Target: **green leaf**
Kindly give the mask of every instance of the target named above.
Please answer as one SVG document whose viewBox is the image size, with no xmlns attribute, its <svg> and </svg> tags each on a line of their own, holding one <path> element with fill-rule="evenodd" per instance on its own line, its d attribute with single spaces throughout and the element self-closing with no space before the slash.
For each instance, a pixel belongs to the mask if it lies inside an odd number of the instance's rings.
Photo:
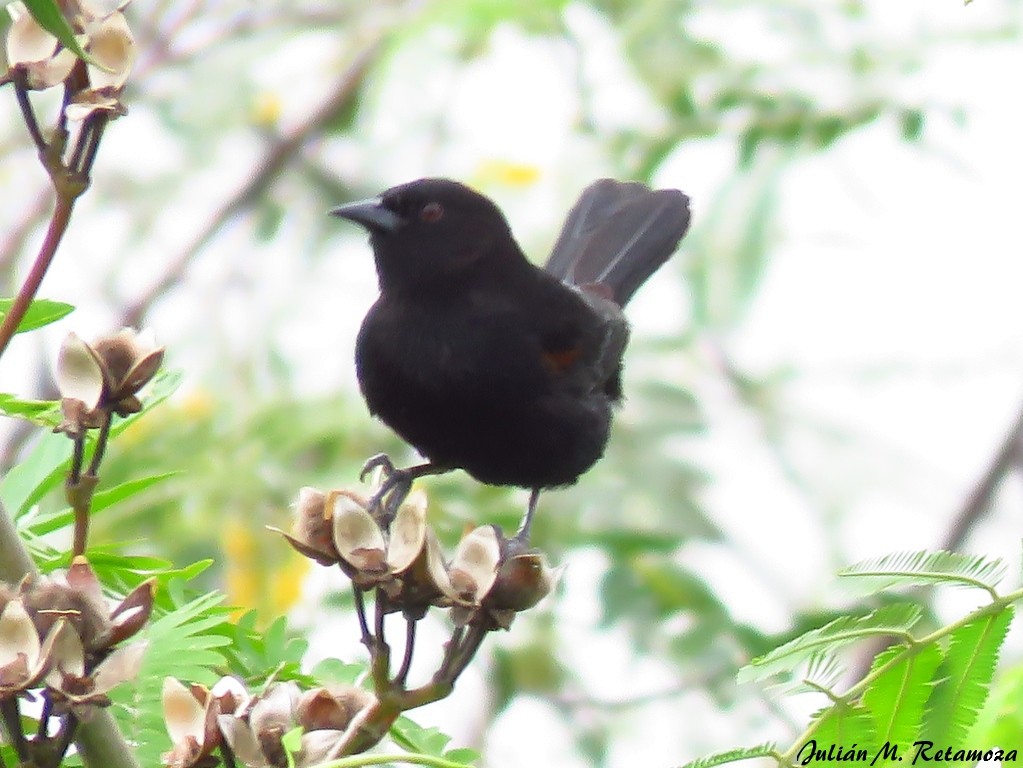
<svg viewBox="0 0 1023 768">
<path fill-rule="evenodd" d="M 366 664 L 352 664 L 343 662 L 339 659 L 333 658 L 326 658 L 315 664 L 310 675 L 319 680 L 345 684 L 354 684 L 366 671 Z"/>
<path fill-rule="evenodd" d="M 38 24 L 57 38 L 63 46 L 69 49 L 77 56 L 87 62 L 95 64 L 94 60 L 82 49 L 75 37 L 74 31 L 59 9 L 56 0 L 24 0 L 27 9 Z"/>
<path fill-rule="evenodd" d="M 42 435 L 27 457 L 10 471 L 0 482 L 0 502 L 16 517 L 23 515 L 47 493 L 56 488 L 63 480 L 71 453 L 71 441 L 64 435 L 51 433 Z M 172 394 L 180 383 L 182 376 L 181 371 L 164 371 L 157 376 L 143 402 L 144 408 L 142 412 L 116 422 L 110 435 L 115 438 Z"/>
<path fill-rule="evenodd" d="M 808 662 L 819 654 L 832 653 L 850 644 L 866 638 L 891 635 L 906 636 L 921 617 L 922 612 L 919 606 L 909 603 L 899 603 L 882 607 L 864 616 L 847 616 L 837 619 L 822 627 L 810 631 L 754 660 L 748 665 L 739 670 L 738 679 L 740 683 L 764 680 L 780 673 L 789 672 L 798 664 Z"/>
<path fill-rule="evenodd" d="M 288 768 L 294 768 L 295 764 L 295 756 L 302 750 L 302 742 L 303 728 L 299 726 L 290 730 L 282 737 L 281 742 L 285 750 Z"/>
<path fill-rule="evenodd" d="M 834 691 L 847 673 L 845 667 L 835 656 L 825 653 L 819 653 L 812 656 L 806 665 L 805 671 L 794 676 L 794 680 L 772 687 L 770 691 L 774 694 L 818 693 L 822 691 Z"/>
<path fill-rule="evenodd" d="M 71 453 L 71 442 L 65 435 L 49 433 L 41 436 L 26 458 L 10 470 L 0 483 L 0 499 L 11 515 L 17 517 L 24 514 L 46 493 L 59 485 Z"/>
<path fill-rule="evenodd" d="M 808 764 L 806 760 L 815 764 L 829 765 L 840 760 L 846 761 L 867 762 L 872 757 L 877 744 L 873 719 L 866 708 L 858 704 L 847 704 L 843 703 L 831 706 L 814 716 L 820 723 L 809 741 L 800 745 L 795 757 L 796 764 Z M 825 761 L 813 756 L 816 750 L 824 750 L 828 755 Z M 864 754 L 868 754 L 868 759 L 863 759 Z"/>
<path fill-rule="evenodd" d="M 701 217 L 699 230 L 687 238 L 689 261 L 686 267 L 693 306 L 693 322 L 697 328 L 725 331 L 733 328 L 741 321 L 757 290 L 772 246 L 771 235 L 779 195 L 778 186 L 793 153 L 780 153 L 768 159 L 756 162 L 751 167 L 736 174 L 724 187 Z"/>
<path fill-rule="evenodd" d="M 161 765 L 161 755 L 170 747 L 160 703 L 163 678 L 172 676 L 186 683 L 197 682 L 210 686 L 220 676 L 214 671 L 225 668 L 225 657 L 219 649 L 228 639 L 210 632 L 217 625 L 228 624 L 230 617 L 229 610 L 218 605 L 222 598 L 218 593 L 198 597 L 151 622 L 142 632 L 148 644 L 141 671 L 133 685 L 121 686 L 112 693 L 114 704 L 111 710 L 122 732 L 133 743 L 138 745 L 136 756 L 141 766 Z"/>
<path fill-rule="evenodd" d="M 1017 665 L 1007 670 L 1000 671 L 968 740 L 969 744 L 1012 745 L 1023 744 L 1023 718 L 1021 718 L 1019 705 L 1023 698 L 1023 665 Z"/>
<path fill-rule="evenodd" d="M 872 666 L 872 671 L 880 669 L 901 654 L 903 658 L 885 671 L 866 688 L 860 701 L 873 715 L 876 734 L 875 743 L 880 745 L 886 742 L 899 745 L 908 745 L 914 741 L 919 731 L 926 703 L 935 687 L 934 676 L 943 656 L 936 644 L 923 647 L 917 653 L 909 653 L 903 648 L 895 647 L 887 649 L 876 657 Z"/>
<path fill-rule="evenodd" d="M 452 738 L 434 727 L 424 728 L 405 716 L 400 716 L 391 727 L 390 734 L 396 743 L 408 751 L 443 757 L 445 748 Z"/>
<path fill-rule="evenodd" d="M 51 428 L 57 425 L 61 421 L 60 405 L 55 401 L 23 400 L 12 394 L 6 393 L 0 393 L 0 412 L 8 416 L 24 419 L 38 425 Z"/>
<path fill-rule="evenodd" d="M 27 311 L 19 324 L 16 332 L 21 333 L 37 329 L 62 319 L 74 310 L 74 306 L 61 302 L 45 299 L 37 299 L 31 302 Z M 0 322 L 8 314 L 14 303 L 14 299 L 0 299 Z M 46 0 L 52 4 L 54 0 Z"/>
<path fill-rule="evenodd" d="M 966 737 L 987 697 L 999 653 L 1013 615 L 1012 607 L 1007 607 L 999 613 L 980 617 L 953 631 L 950 636 L 945 660 L 940 669 L 943 678 L 938 684 L 927 704 L 922 737 L 957 748 L 966 746 Z"/>
<path fill-rule="evenodd" d="M 748 760 L 773 756 L 776 752 L 776 745 L 770 741 L 753 747 L 739 748 L 714 754 L 685 764 L 682 768 L 713 768 L 717 766 Z"/>
<path fill-rule="evenodd" d="M 999 558 L 959 554 L 945 551 L 932 552 L 918 551 L 891 554 L 862 561 L 846 568 L 839 572 L 840 577 L 866 582 L 872 592 L 878 592 L 893 586 L 915 586 L 937 584 L 978 587 L 992 592 L 1006 574 L 1006 564 Z"/>
<path fill-rule="evenodd" d="M 113 488 L 95 493 L 92 501 L 91 512 L 93 516 L 119 502 L 138 494 L 163 481 L 180 473 L 168 472 L 148 477 L 128 481 Z M 35 536 L 42 536 L 70 525 L 73 520 L 73 511 L 68 507 L 52 513 L 35 517 L 26 517 L 19 519 L 19 527 Z"/>
<path fill-rule="evenodd" d="M 470 748 L 464 747 L 450 750 L 444 753 L 443 758 L 446 760 L 468 766 L 472 766 L 479 761 L 481 757 L 480 753 Z"/>
</svg>

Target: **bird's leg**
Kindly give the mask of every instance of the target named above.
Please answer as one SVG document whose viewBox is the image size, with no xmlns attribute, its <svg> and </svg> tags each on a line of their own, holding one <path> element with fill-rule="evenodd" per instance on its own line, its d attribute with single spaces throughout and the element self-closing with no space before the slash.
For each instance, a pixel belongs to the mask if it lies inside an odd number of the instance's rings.
<svg viewBox="0 0 1023 768">
<path fill-rule="evenodd" d="M 528 548 L 531 527 L 535 514 L 540 493 L 540 488 L 533 488 L 531 491 L 527 509 L 522 519 L 518 530 L 513 540 L 522 546 Z"/>
<path fill-rule="evenodd" d="M 413 482 L 420 477 L 448 472 L 452 469 L 429 462 L 406 468 L 397 468 L 386 454 L 378 454 L 368 459 L 360 473 L 360 480 L 364 480 L 367 474 L 377 468 L 383 468 L 383 477 L 379 488 L 370 501 L 368 510 L 379 516 L 379 522 L 386 527 L 394 518 L 400 505 L 409 494 Z"/>
</svg>

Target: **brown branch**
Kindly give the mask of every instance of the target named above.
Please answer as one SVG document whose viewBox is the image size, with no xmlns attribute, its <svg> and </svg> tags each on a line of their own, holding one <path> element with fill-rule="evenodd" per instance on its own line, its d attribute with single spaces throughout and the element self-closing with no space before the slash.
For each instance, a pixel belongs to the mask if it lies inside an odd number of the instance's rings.
<svg viewBox="0 0 1023 768">
<path fill-rule="evenodd" d="M 355 60 L 339 79 L 330 95 L 312 115 L 289 135 L 272 144 L 255 165 L 252 175 L 240 189 L 222 205 L 188 246 L 169 263 L 162 276 L 139 298 L 125 308 L 119 324 L 126 327 L 137 327 L 153 304 L 185 274 L 194 258 L 218 233 L 231 218 L 256 202 L 272 185 L 287 166 L 301 151 L 308 142 L 317 137 L 328 124 L 349 108 L 369 68 L 382 48 L 382 39 L 377 39 L 358 55 Z"/>
<path fill-rule="evenodd" d="M 44 241 L 30 271 L 16 297 L 11 308 L 0 325 L 0 357 L 6 349 L 36 294 L 54 258 L 56 251 L 69 223 L 75 197 L 58 194 L 56 205 Z"/>
<path fill-rule="evenodd" d="M 1017 465 L 1021 457 L 1021 438 L 1023 438 L 1023 408 L 1021 408 L 1002 443 L 986 470 L 967 497 L 948 530 L 942 543 L 941 547 L 952 552 L 962 545 L 971 530 L 976 524 L 989 511 L 993 499 L 1003 480 Z"/>
</svg>

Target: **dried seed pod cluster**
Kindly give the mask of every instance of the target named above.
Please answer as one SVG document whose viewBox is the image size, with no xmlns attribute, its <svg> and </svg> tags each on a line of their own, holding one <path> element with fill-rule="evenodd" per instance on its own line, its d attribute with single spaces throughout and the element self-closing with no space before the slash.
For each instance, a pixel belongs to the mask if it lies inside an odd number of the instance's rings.
<svg viewBox="0 0 1023 768">
<path fill-rule="evenodd" d="M 188 687 L 173 678 L 164 679 L 163 709 L 173 748 L 163 756 L 164 764 L 173 768 L 185 768 L 218 764 L 212 754 L 217 748 L 229 750 L 235 762 L 250 768 L 282 768 L 288 765 L 286 749 L 282 742 L 283 737 L 295 728 L 302 728 L 301 747 L 293 759 L 297 768 L 323 763 L 344 740 L 346 734 L 375 701 L 368 691 L 352 686 L 322 686 L 303 691 L 293 682 L 274 682 L 258 695 L 251 695 L 242 683 L 233 677 L 222 677 L 211 689 L 194 683 Z"/>
<path fill-rule="evenodd" d="M 42 698 L 46 718 L 57 718 L 60 724 L 54 730 L 42 726 L 34 738 L 15 732 L 18 749 L 24 755 L 47 754 L 67 748 L 62 739 L 70 738 L 75 720 L 88 719 L 93 708 L 110 705 L 109 692 L 120 683 L 137 677 L 145 648 L 145 642 L 125 643 L 145 626 L 153 607 L 153 581 L 146 581 L 113 606 L 103 596 L 95 574 L 85 558 L 76 558 L 65 575 L 27 577 L 16 587 L 0 583 L 0 707 L 16 713 L 19 700 Z"/>
<path fill-rule="evenodd" d="M 522 551 L 516 540 L 505 537 L 497 526 L 486 525 L 470 530 L 463 536 L 450 560 L 445 558 L 436 535 L 427 522 L 427 497 L 418 491 L 407 496 L 390 522 L 382 524 L 371 511 L 369 498 L 351 490 L 338 490 L 327 493 L 304 487 L 299 494 L 291 533 L 279 531 L 297 551 L 323 565 L 336 565 L 350 578 L 355 589 L 362 591 L 377 589 L 387 613 L 399 611 L 409 620 L 420 620 L 430 606 L 450 607 L 456 627 L 482 623 L 490 629 L 509 627 L 515 613 L 532 607 L 551 591 L 554 576 L 543 555 L 536 550 Z"/>
</svg>

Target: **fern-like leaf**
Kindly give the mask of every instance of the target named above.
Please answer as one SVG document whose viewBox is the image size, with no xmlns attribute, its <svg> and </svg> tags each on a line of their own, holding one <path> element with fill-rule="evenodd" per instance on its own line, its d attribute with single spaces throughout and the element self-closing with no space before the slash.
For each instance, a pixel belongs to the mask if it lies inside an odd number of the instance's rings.
<svg viewBox="0 0 1023 768">
<path fill-rule="evenodd" d="M 217 631 L 229 623 L 230 609 L 221 606 L 222 595 L 211 593 L 198 597 L 151 622 L 143 633 L 149 644 L 143 662 L 143 666 L 134 686 L 122 686 L 113 692 L 114 714 L 122 731 L 130 740 L 138 745 L 137 756 L 142 766 L 160 766 L 160 755 L 169 748 L 169 739 L 164 725 L 161 702 L 163 677 L 173 676 L 185 682 L 199 682 L 210 686 L 218 676 L 211 670 L 226 667 L 226 660 L 220 648 L 230 642 L 225 630 Z"/>
<path fill-rule="evenodd" d="M 911 586 L 941 584 L 975 587 L 993 591 L 1006 574 L 1006 564 L 999 558 L 961 554 L 945 551 L 916 551 L 891 554 L 862 561 L 840 571 L 838 576 L 862 582 L 872 594 L 894 586 Z"/>
<path fill-rule="evenodd" d="M 914 741 L 920 729 L 925 706 L 934 689 L 934 675 L 943 657 L 936 644 L 923 647 L 915 653 L 907 653 L 906 649 L 898 647 L 890 648 L 878 655 L 872 666 L 872 671 L 879 670 L 901 654 L 902 659 L 885 670 L 864 691 L 861 702 L 873 716 L 876 733 L 876 744 L 881 745 L 887 743 L 906 746 Z"/>
<path fill-rule="evenodd" d="M 840 760 L 851 760 L 853 755 L 858 762 L 860 758 L 860 750 L 874 750 L 876 743 L 874 721 L 867 709 L 859 704 L 849 704 L 843 703 L 833 705 L 821 711 L 813 719 L 820 721 L 811 739 L 800 745 L 796 754 L 796 762 L 800 764 L 816 763 L 827 764 Z M 822 758 L 817 750 L 823 750 L 826 756 Z"/>
<path fill-rule="evenodd" d="M 771 687 L 770 692 L 774 695 L 791 695 L 803 693 L 818 693 L 822 691 L 834 691 L 843 679 L 846 673 L 846 668 L 834 655 L 826 653 L 819 653 L 812 656 L 807 662 L 803 671 L 794 671 L 792 679 Z"/>
<path fill-rule="evenodd" d="M 952 632 L 944 662 L 938 670 L 943 676 L 928 702 L 923 729 L 923 737 L 957 748 L 964 745 L 967 735 L 987 697 L 1000 650 L 1013 614 L 1011 606 L 998 613 L 979 617 Z"/>
<path fill-rule="evenodd" d="M 685 764 L 682 768 L 712 768 L 731 763 L 760 758 L 770 757 L 776 753 L 776 744 L 769 742 L 750 747 L 739 748 L 711 755 Z"/>
<path fill-rule="evenodd" d="M 738 672 L 739 683 L 761 681 L 781 673 L 788 673 L 800 663 L 809 662 L 815 656 L 832 653 L 855 642 L 871 637 L 895 635 L 906 636 L 920 618 L 922 613 L 919 606 L 909 603 L 896 603 L 878 609 L 864 616 L 851 616 L 841 617 L 824 626 L 806 633 L 754 660 Z"/>
</svg>

